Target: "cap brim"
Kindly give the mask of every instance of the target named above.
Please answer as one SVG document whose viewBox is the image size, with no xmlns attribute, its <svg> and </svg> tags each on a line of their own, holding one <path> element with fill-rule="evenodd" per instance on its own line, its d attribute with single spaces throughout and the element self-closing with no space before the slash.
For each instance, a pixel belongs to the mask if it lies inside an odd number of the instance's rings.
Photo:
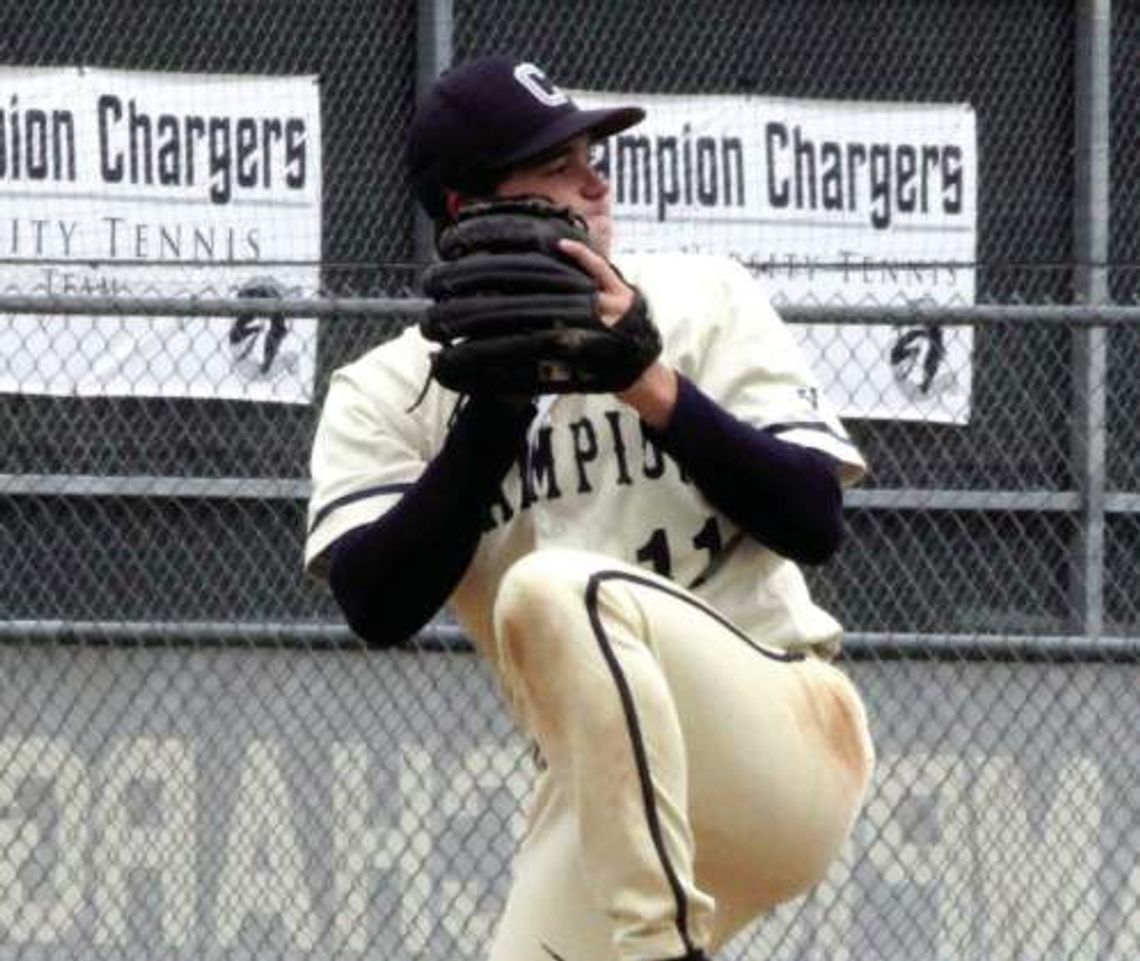
<svg viewBox="0 0 1140 961">
<path fill-rule="evenodd" d="M 645 118 L 645 110 L 639 107 L 628 106 L 607 109 L 579 110 L 566 114 L 557 121 L 544 128 L 539 134 L 505 158 L 496 167 L 501 168 L 511 166 L 536 158 L 583 134 L 589 134 L 593 140 L 614 135 L 635 125 Z"/>
</svg>

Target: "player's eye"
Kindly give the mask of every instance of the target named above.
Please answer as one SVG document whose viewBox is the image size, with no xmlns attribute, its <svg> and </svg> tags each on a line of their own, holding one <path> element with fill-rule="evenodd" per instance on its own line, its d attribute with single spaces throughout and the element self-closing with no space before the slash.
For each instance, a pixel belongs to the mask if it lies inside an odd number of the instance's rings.
<svg viewBox="0 0 1140 961">
<path fill-rule="evenodd" d="M 589 147 L 589 168 L 596 173 L 604 173 L 608 172 L 609 164 L 608 162 L 610 153 L 606 147 L 605 140 L 594 140 Z"/>
<path fill-rule="evenodd" d="M 558 175 L 565 171 L 568 167 L 569 163 L 569 157 L 565 154 L 560 154 L 545 161 L 533 168 L 537 175 L 545 177 Z"/>
</svg>

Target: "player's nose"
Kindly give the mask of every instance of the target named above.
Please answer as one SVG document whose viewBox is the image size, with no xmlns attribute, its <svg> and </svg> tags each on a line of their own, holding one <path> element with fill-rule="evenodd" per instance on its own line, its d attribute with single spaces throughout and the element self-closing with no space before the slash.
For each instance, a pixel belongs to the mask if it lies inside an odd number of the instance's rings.
<svg viewBox="0 0 1140 961">
<path fill-rule="evenodd" d="M 596 199 L 605 196 L 609 190 L 609 181 L 593 166 L 591 165 L 586 168 L 586 172 L 583 187 L 583 194 L 591 199 Z"/>
</svg>

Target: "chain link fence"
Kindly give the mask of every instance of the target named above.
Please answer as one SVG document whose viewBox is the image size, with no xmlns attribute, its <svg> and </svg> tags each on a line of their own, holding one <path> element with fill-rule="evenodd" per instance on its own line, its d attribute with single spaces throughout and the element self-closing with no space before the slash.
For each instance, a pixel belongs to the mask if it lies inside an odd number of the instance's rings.
<svg viewBox="0 0 1140 961">
<path fill-rule="evenodd" d="M 882 325 L 925 344 L 969 330 L 972 348 L 945 373 L 971 382 L 966 423 L 880 418 L 848 421 L 873 472 L 848 498 L 848 539 L 836 560 L 809 575 L 814 595 L 848 627 L 845 663 L 865 695 L 881 760 L 870 802 L 841 861 L 817 892 L 780 910 L 721 952 L 726 959 L 1129 959 L 1140 956 L 1140 646 L 1140 394 L 1134 374 L 1140 355 L 1140 227 L 1135 168 L 1140 4 L 1118 0 L 1111 9 L 1111 161 L 1106 262 L 1088 265 L 1074 238 L 1081 159 L 1073 141 L 1080 86 L 1077 28 L 1108 5 L 1057 0 L 751 3 L 721 0 L 701 5 L 583 0 L 543 8 L 518 0 L 422 4 L 353 0 L 264 4 L 203 0 L 191 6 L 104 0 L 34 0 L 0 11 L 0 65 L 319 78 L 322 161 L 319 262 L 286 292 L 248 284 L 273 263 L 205 284 L 191 262 L 123 289 L 48 287 L 43 271 L 73 268 L 15 243 L 18 216 L 0 215 L 0 313 L 25 339 L 7 337 L 0 492 L 4 565 L 0 577 L 0 952 L 11 958 L 484 958 L 503 897 L 531 776 L 529 750 L 505 720 L 493 682 L 444 613 L 402 651 L 368 651 L 348 633 L 324 590 L 301 575 L 308 446 L 329 372 L 416 320 L 417 226 L 399 160 L 428 34 L 460 58 L 495 50 L 538 61 L 568 88 L 649 93 L 738 93 L 820 99 L 972 104 L 978 118 L 976 304 L 946 307 L 782 306 L 787 320 L 804 330 L 823 384 L 851 374 L 851 343 Z M 125 336 L 154 344 L 140 376 L 207 383 L 215 367 L 178 334 L 194 323 L 214 324 L 228 360 L 256 361 L 275 332 L 315 331 L 272 397 L 42 392 L 59 362 L 90 370 Z M 1089 303 L 1086 268 L 1102 270 L 1109 297 Z M 111 324 L 80 338 L 79 319 L 97 312 Z M 7 119 L 21 106 L 0 89 Z"/>
</svg>

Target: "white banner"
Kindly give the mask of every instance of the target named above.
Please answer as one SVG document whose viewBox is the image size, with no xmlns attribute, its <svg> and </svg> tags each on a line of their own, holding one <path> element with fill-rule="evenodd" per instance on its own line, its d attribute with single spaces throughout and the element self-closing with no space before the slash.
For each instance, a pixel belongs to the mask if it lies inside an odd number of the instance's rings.
<svg viewBox="0 0 1140 961">
<path fill-rule="evenodd" d="M 11 295 L 46 295 L 205 297 L 311 295 L 318 286 L 321 245 L 321 138 L 317 78 L 171 74 L 74 68 L 0 68 L 0 289 Z M 188 396 L 305 403 L 312 397 L 316 350 L 316 320 L 283 318 L 105 317 L 0 315 L 0 391 L 68 395 Z"/>
<path fill-rule="evenodd" d="M 730 95 L 623 95 L 575 91 L 575 99 L 586 108 L 634 101 L 647 109 L 646 121 L 598 146 L 597 162 L 612 184 L 619 249 L 680 249 L 729 255 L 743 261 L 767 285 L 775 305 L 971 305 L 975 297 L 977 162 L 975 115 L 969 106 L 806 100 Z M 972 339 L 970 328 L 815 325 L 796 329 L 843 416 L 965 422 L 969 419 Z"/>
</svg>

